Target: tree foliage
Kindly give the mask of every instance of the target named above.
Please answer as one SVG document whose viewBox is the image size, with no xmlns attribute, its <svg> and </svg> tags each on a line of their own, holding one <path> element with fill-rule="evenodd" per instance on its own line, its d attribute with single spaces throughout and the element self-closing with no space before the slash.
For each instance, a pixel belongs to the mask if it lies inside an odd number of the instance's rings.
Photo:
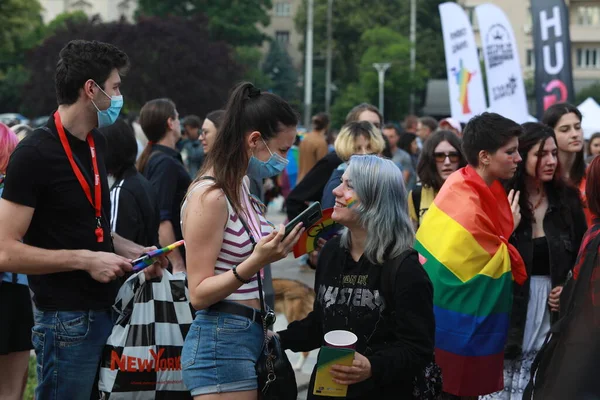
<svg viewBox="0 0 600 400">
<path fill-rule="evenodd" d="M 576 94 L 576 105 L 580 104 L 584 101 L 589 97 L 593 98 L 596 102 L 600 104 L 600 82 L 596 82 L 596 83 L 581 90 Z"/>
<path fill-rule="evenodd" d="M 37 44 L 42 34 L 43 23 L 40 15 L 41 9 L 40 3 L 36 0 L 0 0 L 0 112 L 18 112 L 21 102 L 22 87 L 28 78 L 28 73 L 22 66 L 26 52 Z"/>
<path fill-rule="evenodd" d="M 270 88 L 273 84 L 271 77 L 264 73 L 261 68 L 263 56 L 260 49 L 256 47 L 242 46 L 235 48 L 235 52 L 234 57 L 238 65 L 245 67 L 243 79 L 253 83 L 255 85 L 260 88 Z"/>
<path fill-rule="evenodd" d="M 21 111 L 21 105 L 23 90 L 23 88 L 29 78 L 29 72 L 21 65 L 14 65 L 16 66 L 11 66 L 0 72 L 0 113 L 5 112 L 17 112 Z"/>
<path fill-rule="evenodd" d="M 259 29 L 258 25 L 268 26 L 270 22 L 268 11 L 272 8 L 272 0 L 233 0 L 226 2 L 219 0 L 139 0 L 137 16 L 160 16 L 171 15 L 189 17 L 198 14 L 204 14 L 207 18 L 207 25 L 210 36 L 213 40 L 225 42 L 233 46 L 260 46 L 267 38 Z"/>
<path fill-rule="evenodd" d="M 385 27 L 398 34 L 404 44 L 409 36 L 410 24 L 410 1 L 373 0 L 366 3 L 359 0 L 345 0 L 343 1 L 334 1 L 332 22 L 334 55 L 332 76 L 334 84 L 341 90 L 335 97 L 334 111 L 343 107 L 336 102 L 342 101 L 345 107 L 349 101 L 348 96 L 359 99 L 361 91 L 377 90 L 377 85 L 373 88 L 365 87 L 372 82 L 362 77 L 365 66 L 363 58 L 366 47 L 361 44 L 366 29 Z M 416 53 L 417 63 L 422 66 L 417 78 L 412 84 L 416 91 L 417 105 L 422 104 L 425 90 L 425 82 L 422 78 L 424 74 L 431 78 L 445 78 L 446 74 L 441 26 L 438 7 L 442 0 L 417 0 L 417 32 Z M 326 36 L 327 0 L 314 0 L 314 46 L 315 58 L 324 58 L 327 43 Z M 408 93 L 398 93 L 401 97 L 396 100 L 394 93 L 389 94 L 386 88 L 386 96 L 393 105 L 401 104 L 399 112 L 407 112 L 406 104 L 408 97 Z M 301 32 L 306 32 L 306 2 L 304 2 L 296 17 L 296 27 Z M 368 61 L 385 62 L 384 57 L 379 57 L 372 51 Z M 410 58 L 407 53 L 402 60 L 403 64 L 408 64 Z M 398 69 L 396 65 L 388 72 L 393 74 L 392 70 Z M 370 66 L 372 73 L 376 75 L 375 70 Z M 409 82 L 405 82 L 405 89 Z M 404 78 L 409 78 L 409 73 Z M 364 97 L 361 101 L 367 101 Z"/>
<path fill-rule="evenodd" d="M 0 66 L 14 64 L 19 58 L 20 53 L 28 48 L 28 43 L 33 33 L 43 25 L 41 15 L 41 6 L 38 0 L 1 0 L 0 5 Z"/>
<path fill-rule="evenodd" d="M 45 114 L 56 107 L 54 84 L 54 74 L 59 52 L 64 45 L 73 39 L 97 40 L 112 43 L 126 52 L 130 58 L 131 66 L 128 74 L 123 79 L 123 92 L 126 110 L 137 110 L 148 100 L 160 97 L 169 97 L 175 102 L 181 115 L 192 114 L 204 115 L 208 111 L 220 108 L 225 104 L 229 89 L 239 77 L 242 71 L 233 58 L 231 48 L 223 43 L 211 41 L 205 28 L 206 18 L 199 16 L 187 18 L 169 16 L 160 18 L 143 16 L 136 25 L 125 22 L 102 23 L 95 19 L 82 21 L 69 20 L 63 29 L 59 29 L 28 55 L 26 66 L 31 72 L 31 78 L 26 85 L 24 102 L 29 112 L 35 114 Z"/>
<path fill-rule="evenodd" d="M 271 41 L 270 49 L 262 66 L 262 70 L 265 75 L 269 76 L 272 82 L 271 91 L 292 103 L 298 102 L 298 78 L 291 59 L 286 50 L 276 41 Z"/>
<path fill-rule="evenodd" d="M 411 78 L 409 61 L 410 49 L 410 43 L 407 38 L 387 27 L 376 27 L 365 31 L 357 44 L 357 49 L 362 55 L 358 65 L 359 69 L 359 76 L 358 83 L 352 83 L 345 87 L 332 109 L 332 115 L 334 123 L 341 124 L 350 108 L 361 102 L 369 102 L 378 106 L 379 87 L 378 74 L 372 63 L 381 62 L 390 62 L 391 66 L 387 71 L 385 77 L 385 101 L 384 108 L 386 120 L 401 120 L 408 111 L 409 101 L 409 94 L 413 88 L 419 88 L 424 86 L 427 72 L 418 62 L 416 66 L 415 75 Z"/>
</svg>

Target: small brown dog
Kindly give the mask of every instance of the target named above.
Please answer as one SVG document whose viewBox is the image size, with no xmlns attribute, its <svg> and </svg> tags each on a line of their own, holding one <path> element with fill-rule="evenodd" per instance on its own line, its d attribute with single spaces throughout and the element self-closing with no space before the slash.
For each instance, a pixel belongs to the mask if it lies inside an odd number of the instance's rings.
<svg viewBox="0 0 600 400">
<path fill-rule="evenodd" d="M 305 318 L 313 309 L 315 294 L 311 288 L 301 282 L 295 280 L 281 279 L 273 279 L 273 285 L 275 300 L 275 312 L 285 315 L 288 324 Z M 300 358 L 294 367 L 295 370 L 301 370 L 308 356 L 308 352 L 302 352 Z"/>
</svg>

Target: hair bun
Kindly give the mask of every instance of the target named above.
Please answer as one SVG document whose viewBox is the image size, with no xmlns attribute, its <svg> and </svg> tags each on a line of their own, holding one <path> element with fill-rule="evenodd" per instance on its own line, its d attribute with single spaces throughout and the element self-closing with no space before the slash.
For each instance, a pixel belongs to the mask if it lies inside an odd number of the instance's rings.
<svg viewBox="0 0 600 400">
<path fill-rule="evenodd" d="M 260 89 L 255 87 L 256 86 L 250 86 L 249 88 L 249 92 L 248 94 L 249 98 L 254 98 L 260 96 L 261 92 L 261 90 Z"/>
</svg>

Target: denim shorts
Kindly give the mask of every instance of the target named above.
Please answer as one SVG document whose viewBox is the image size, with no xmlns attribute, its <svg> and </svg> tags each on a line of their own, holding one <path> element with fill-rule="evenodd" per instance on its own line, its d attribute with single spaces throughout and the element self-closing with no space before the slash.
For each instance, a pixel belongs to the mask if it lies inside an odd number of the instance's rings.
<svg viewBox="0 0 600 400">
<path fill-rule="evenodd" d="M 261 325 L 247 318 L 232 314 L 214 311 L 201 310 L 196 312 L 196 316 L 185 340 L 181 358 L 183 381 L 193 396 L 217 393 L 257 390 L 257 377 L 255 366 L 263 345 L 264 337 L 263 329 Z"/>
</svg>

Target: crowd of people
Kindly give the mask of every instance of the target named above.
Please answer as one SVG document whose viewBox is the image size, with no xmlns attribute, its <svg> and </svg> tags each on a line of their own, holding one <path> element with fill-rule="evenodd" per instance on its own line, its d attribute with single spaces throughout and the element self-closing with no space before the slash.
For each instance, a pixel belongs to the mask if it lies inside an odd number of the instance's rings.
<svg viewBox="0 0 600 400">
<path fill-rule="evenodd" d="M 519 124 L 495 113 L 483 113 L 462 126 L 455 119 L 407 116 L 402 124 L 386 123 L 375 105 L 357 104 L 337 131 L 326 113 L 314 115 L 309 133 L 298 134 L 298 113 L 283 99 L 245 82 L 235 85 L 225 106 L 202 117 L 179 115 L 176 104 L 166 97 L 147 101 L 136 116 L 122 117 L 121 78 L 130 66 L 127 55 L 111 44 L 78 40 L 69 43 L 60 51 L 55 78 L 57 107 L 44 127 L 34 130 L 0 125 L 0 376 L 0 399 L 21 399 L 32 348 L 37 358 L 36 399 L 98 399 L 98 371 L 102 353 L 115 321 L 111 310 L 121 283 L 132 273 L 131 261 L 151 250 L 185 239 L 185 244 L 143 271 L 148 279 L 159 279 L 165 271 L 186 274 L 190 304 L 196 312 L 180 355 L 183 382 L 193 398 L 256 399 L 258 387 L 256 367 L 266 336 L 277 335 L 283 347 L 300 353 L 322 347 L 326 332 L 348 329 L 358 337 L 353 365 L 331 367 L 333 381 L 349 386 L 348 399 L 523 399 L 528 386 L 543 387 L 546 375 L 533 376 L 552 326 L 564 323 L 566 314 L 580 310 L 577 326 L 585 325 L 590 349 L 600 318 L 595 309 L 596 249 L 588 248 L 598 232 L 600 205 L 600 133 L 594 134 L 586 146 L 581 128 L 582 115 L 572 104 L 556 104 L 547 109 L 540 123 Z M 275 226 L 268 221 L 265 191 L 285 197 L 284 208 L 290 221 L 314 202 L 333 209 L 332 218 L 345 228 L 340 235 L 319 243 L 318 249 L 299 260 L 316 271 L 314 311 L 281 332 L 267 332 L 262 292 L 263 268 L 287 256 L 307 226 L 297 225 L 287 236 L 283 225 Z M 592 276 L 582 300 L 573 303 L 573 284 L 580 276 Z M 598 394 L 597 382 L 589 378 L 571 393 Z M 441 367 L 442 394 L 429 387 L 434 365 Z M 315 376 L 314 370 L 307 395 L 312 399 Z M 586 368 L 599 368 L 590 360 Z"/>
</svg>

